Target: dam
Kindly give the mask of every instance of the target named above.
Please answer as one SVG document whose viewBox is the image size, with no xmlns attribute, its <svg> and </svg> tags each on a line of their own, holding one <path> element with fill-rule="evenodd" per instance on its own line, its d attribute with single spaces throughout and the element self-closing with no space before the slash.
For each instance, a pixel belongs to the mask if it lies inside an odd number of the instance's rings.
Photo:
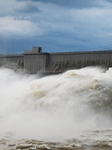
<svg viewBox="0 0 112 150">
<path fill-rule="evenodd" d="M 99 66 L 107 68 L 112 67 L 112 50 L 91 51 L 87 51 L 71 52 L 56 52 L 52 53 L 42 52 L 42 47 L 39 47 L 35 46 L 37 47 L 32 47 L 32 50 L 25 50 L 23 54 L 11 54 L 5 55 L 1 54 L 0 57 L 0 64 L 1 68 L 2 66 L 17 70 L 18 69 L 24 69 L 28 71 L 29 73 L 34 74 L 38 72 L 58 73 L 71 69 L 76 69 L 85 67 L 90 66 Z"/>
</svg>

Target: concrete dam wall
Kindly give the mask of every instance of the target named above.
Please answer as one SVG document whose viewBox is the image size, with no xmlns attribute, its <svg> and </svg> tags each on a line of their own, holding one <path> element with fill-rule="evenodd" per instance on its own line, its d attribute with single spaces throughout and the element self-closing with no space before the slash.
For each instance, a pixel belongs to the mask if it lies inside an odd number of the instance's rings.
<svg viewBox="0 0 112 150">
<path fill-rule="evenodd" d="M 108 67 L 112 67 L 112 52 L 111 50 L 107 51 L 108 50 L 102 51 L 91 51 L 85 52 L 87 51 L 81 52 L 70 52 L 52 53 L 42 53 L 42 48 L 40 47 L 33 47 L 32 50 L 25 50 L 23 54 L 13 55 L 0 55 L 0 66 L 3 66 L 11 68 L 16 70 L 17 69 L 26 69 L 29 73 L 46 72 L 63 72 L 70 69 L 82 68 L 88 66 L 100 66 L 108 68 Z"/>
</svg>

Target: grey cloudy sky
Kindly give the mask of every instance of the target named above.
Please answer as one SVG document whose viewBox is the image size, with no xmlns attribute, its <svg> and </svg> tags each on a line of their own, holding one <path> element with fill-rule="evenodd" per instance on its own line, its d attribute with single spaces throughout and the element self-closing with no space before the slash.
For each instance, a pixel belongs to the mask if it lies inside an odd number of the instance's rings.
<svg viewBox="0 0 112 150">
<path fill-rule="evenodd" d="M 108 49 L 112 49 L 112 0 L 54 0 L 0 0 L 0 53 L 23 53 L 25 50 L 30 49 L 34 46 L 41 46 L 44 52 L 59 52 L 68 51 L 91 50 Z"/>
</svg>

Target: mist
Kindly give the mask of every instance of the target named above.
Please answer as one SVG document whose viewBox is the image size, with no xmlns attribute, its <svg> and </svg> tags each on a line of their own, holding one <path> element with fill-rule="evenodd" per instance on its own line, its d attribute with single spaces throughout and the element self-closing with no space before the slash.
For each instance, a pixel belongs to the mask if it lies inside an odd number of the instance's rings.
<svg viewBox="0 0 112 150">
<path fill-rule="evenodd" d="M 101 68 L 95 67 L 86 67 L 86 68 L 74 70 L 70 70 L 62 74 L 50 76 L 42 77 L 41 79 L 38 75 L 31 75 L 19 73 L 9 69 L 3 68 L 0 69 L 0 131 L 1 135 L 9 134 L 10 135 L 23 138 L 33 138 L 41 140 L 48 140 L 57 141 L 71 139 L 76 138 L 86 131 L 91 131 L 99 129 L 104 130 L 112 127 L 112 111 L 111 113 L 112 105 L 112 69 L 105 70 Z"/>
</svg>

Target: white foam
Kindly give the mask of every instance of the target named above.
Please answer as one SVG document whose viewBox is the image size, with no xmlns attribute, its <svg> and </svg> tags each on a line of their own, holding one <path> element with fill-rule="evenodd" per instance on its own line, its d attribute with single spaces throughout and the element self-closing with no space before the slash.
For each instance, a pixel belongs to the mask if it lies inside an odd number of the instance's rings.
<svg viewBox="0 0 112 150">
<path fill-rule="evenodd" d="M 105 129 L 110 128 L 112 124 L 112 120 L 111 118 L 112 114 L 111 110 L 112 106 L 112 91 L 111 93 L 112 85 L 112 71 L 111 67 L 108 71 L 104 71 L 103 69 L 95 67 L 95 68 L 88 67 L 83 69 L 75 70 L 71 70 L 59 75 L 40 78 L 36 76 L 29 76 L 17 73 L 11 70 L 1 68 L 0 73 L 0 132 L 4 134 L 7 133 L 12 133 L 18 136 L 30 138 L 44 139 L 51 140 L 66 139 L 78 137 L 82 132 L 90 130 L 92 131 L 98 129 Z"/>
</svg>

